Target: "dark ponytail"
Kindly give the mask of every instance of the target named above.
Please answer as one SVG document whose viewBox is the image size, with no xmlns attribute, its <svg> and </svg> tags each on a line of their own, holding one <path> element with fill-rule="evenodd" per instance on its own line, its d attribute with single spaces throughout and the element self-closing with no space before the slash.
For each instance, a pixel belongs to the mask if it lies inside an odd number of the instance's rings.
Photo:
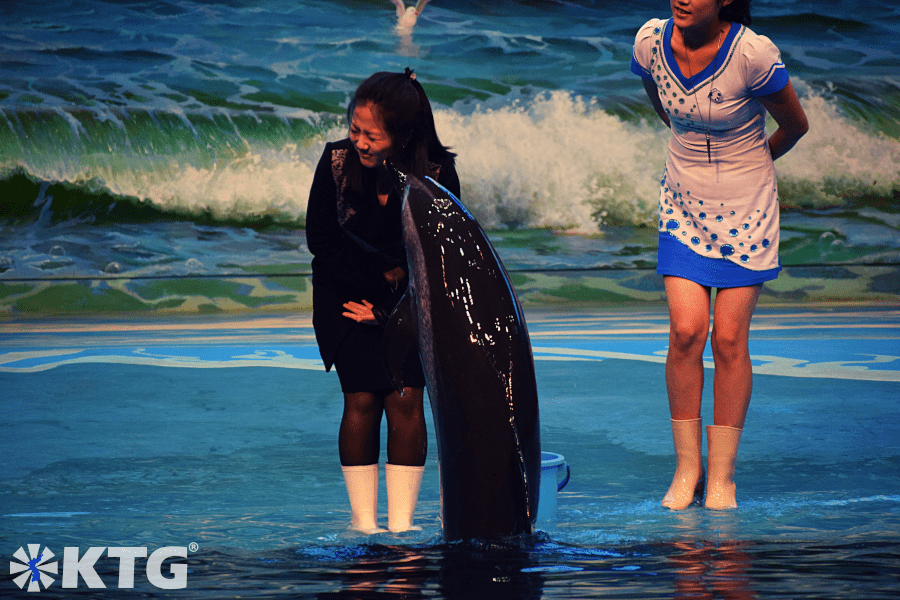
<svg viewBox="0 0 900 600">
<path fill-rule="evenodd" d="M 752 21 L 750 10 L 751 0 L 734 0 L 729 4 L 722 7 L 719 12 L 719 18 L 724 21 L 735 22 L 747 26 L 751 25 Z"/>
</svg>

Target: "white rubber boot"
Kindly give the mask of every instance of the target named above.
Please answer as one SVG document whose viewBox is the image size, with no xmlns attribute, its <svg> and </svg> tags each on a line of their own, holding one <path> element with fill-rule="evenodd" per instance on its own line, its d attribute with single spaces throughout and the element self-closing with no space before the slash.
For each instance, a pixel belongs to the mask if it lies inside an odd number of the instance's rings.
<svg viewBox="0 0 900 600">
<path fill-rule="evenodd" d="M 734 480 L 736 457 L 742 433 L 742 429 L 723 426 L 707 426 L 708 452 L 708 468 L 709 472 L 705 504 L 706 508 L 718 510 L 737 508 L 736 497 L 736 487 Z"/>
<path fill-rule="evenodd" d="M 377 525 L 377 509 L 379 464 L 355 466 L 341 466 L 343 473 L 351 508 L 351 529 L 368 534 L 386 531 Z"/>
<path fill-rule="evenodd" d="M 413 515 L 415 511 L 422 478 L 425 466 L 410 466 L 385 464 L 386 485 L 388 501 L 388 527 L 390 531 L 397 533 L 411 530 L 418 531 L 422 529 L 412 525 Z"/>
<path fill-rule="evenodd" d="M 676 455 L 676 470 L 671 485 L 661 503 L 662 506 L 675 510 L 685 509 L 695 501 L 699 502 L 703 498 L 704 476 L 701 457 L 702 437 L 702 429 L 701 418 L 687 420 L 671 420 L 673 439 Z"/>
</svg>

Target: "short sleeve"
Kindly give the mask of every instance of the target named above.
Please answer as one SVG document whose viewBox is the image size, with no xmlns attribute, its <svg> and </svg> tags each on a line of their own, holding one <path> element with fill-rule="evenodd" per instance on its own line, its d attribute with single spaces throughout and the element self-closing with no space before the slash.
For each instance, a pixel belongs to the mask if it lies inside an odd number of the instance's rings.
<svg viewBox="0 0 900 600">
<path fill-rule="evenodd" d="M 753 97 L 765 96 L 779 91 L 787 85 L 789 78 L 786 68 L 781 59 L 780 52 L 768 37 L 753 34 L 745 36 L 742 50 L 747 87 Z"/>
<path fill-rule="evenodd" d="M 632 58 L 630 68 L 631 72 L 647 80 L 652 80 L 652 75 L 650 69 L 654 51 L 659 52 L 662 50 L 657 43 L 661 38 L 661 33 L 665 25 L 665 21 L 658 19 L 651 19 L 640 28 L 636 35 Z"/>
</svg>

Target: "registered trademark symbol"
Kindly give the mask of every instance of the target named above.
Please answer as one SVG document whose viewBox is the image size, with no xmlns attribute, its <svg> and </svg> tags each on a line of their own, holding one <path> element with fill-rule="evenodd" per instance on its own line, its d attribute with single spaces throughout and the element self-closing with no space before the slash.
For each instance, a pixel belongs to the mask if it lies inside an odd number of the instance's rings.
<svg viewBox="0 0 900 600">
<path fill-rule="evenodd" d="M 195 542 L 193 542 L 189 544 L 188 548 L 190 552 L 194 552 L 198 551 L 199 547 L 199 545 Z"/>
</svg>

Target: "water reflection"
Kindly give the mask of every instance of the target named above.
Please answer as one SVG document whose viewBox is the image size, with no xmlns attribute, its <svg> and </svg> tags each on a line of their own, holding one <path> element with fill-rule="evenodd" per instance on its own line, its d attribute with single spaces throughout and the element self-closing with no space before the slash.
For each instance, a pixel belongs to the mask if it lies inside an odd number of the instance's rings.
<svg viewBox="0 0 900 600">
<path fill-rule="evenodd" d="M 426 547 L 380 546 L 368 546 L 363 554 L 337 573 L 341 586 L 340 591 L 321 593 L 316 597 L 322 600 L 373 598 L 398 598 L 413 599 L 438 597 L 453 600 L 468 600 L 472 598 L 490 598 L 494 600 L 536 600 L 542 597 L 544 578 L 541 573 L 529 571 L 535 564 L 527 544 L 516 540 L 509 542 L 466 542 Z"/>
<path fill-rule="evenodd" d="M 336 573 L 341 589 L 334 592 L 321 593 L 316 597 L 322 600 L 399 597 L 413 599 L 424 598 L 433 567 L 432 562 L 423 551 L 413 548 L 372 546 L 368 548 L 365 554 Z"/>
<path fill-rule="evenodd" d="M 432 599 L 547 600 L 579 598 L 660 598 L 728 600 L 761 597 L 773 597 L 896 600 L 896 566 L 900 557 L 900 546 L 895 542 L 828 544 L 723 540 L 703 541 L 685 537 L 681 541 L 622 546 L 606 549 L 541 540 L 510 544 L 472 543 L 443 544 L 436 541 L 401 546 L 402 541 L 357 545 L 310 545 L 261 552 L 203 548 L 188 557 L 188 588 L 175 595 L 153 587 L 143 576 L 136 577 L 134 593 L 149 598 L 193 597 L 200 593 L 210 597 L 229 597 L 380 600 Z M 114 586 L 119 574 L 119 560 L 103 557 L 94 567 L 102 580 Z M 62 598 L 65 593 L 55 586 L 41 594 Z M 135 573 L 143 574 L 146 564 L 138 561 Z"/>
<path fill-rule="evenodd" d="M 707 599 L 742 600 L 756 597 L 751 585 L 748 573 L 751 566 L 751 556 L 744 550 L 748 542 L 727 541 L 723 542 L 699 541 L 695 542 L 677 542 L 671 545 L 674 551 L 668 558 L 668 562 L 674 567 L 674 597 L 678 599 Z"/>
<path fill-rule="evenodd" d="M 522 571 L 535 565 L 532 555 L 525 546 L 515 542 L 507 543 L 471 542 L 469 543 L 449 545 L 442 554 L 440 571 L 439 588 L 445 598 L 452 599 L 489 598 L 496 600 L 517 600 L 538 599 L 542 597 L 544 578 L 540 573 Z"/>
</svg>

